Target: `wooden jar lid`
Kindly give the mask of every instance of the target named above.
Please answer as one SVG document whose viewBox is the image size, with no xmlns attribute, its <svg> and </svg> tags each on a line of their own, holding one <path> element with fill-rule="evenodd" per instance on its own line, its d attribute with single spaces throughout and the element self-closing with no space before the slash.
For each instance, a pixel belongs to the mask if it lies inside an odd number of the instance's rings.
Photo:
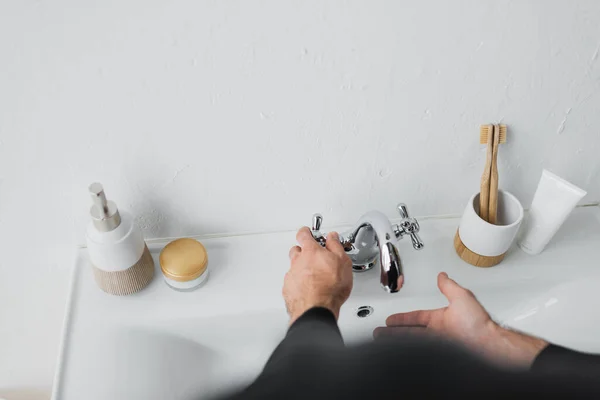
<svg viewBox="0 0 600 400">
<path fill-rule="evenodd" d="M 181 238 L 173 241 L 166 245 L 161 252 L 159 257 L 159 261 L 163 274 L 169 279 L 180 282 L 187 282 L 195 279 L 199 277 L 207 270 L 208 258 L 206 249 L 199 241 L 189 238 Z"/>
</svg>

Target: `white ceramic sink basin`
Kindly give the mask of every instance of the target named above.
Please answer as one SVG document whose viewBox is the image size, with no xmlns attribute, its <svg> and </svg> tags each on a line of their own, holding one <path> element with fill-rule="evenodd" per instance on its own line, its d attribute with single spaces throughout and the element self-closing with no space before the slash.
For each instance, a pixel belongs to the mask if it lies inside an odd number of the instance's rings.
<svg viewBox="0 0 600 400">
<path fill-rule="evenodd" d="M 73 368 L 83 368 L 72 375 L 60 398 L 116 399 L 195 399 L 207 397 L 253 378 L 267 359 L 276 344 L 285 333 L 285 317 L 279 312 L 266 312 L 199 318 L 167 318 L 150 323 L 141 321 L 117 326 L 108 325 L 87 334 L 101 339 L 98 343 L 72 355 L 70 361 Z"/>
<path fill-rule="evenodd" d="M 165 285 L 157 267 L 157 276 L 151 285 L 140 293 L 126 297 L 107 296 L 94 285 L 85 250 L 81 251 L 74 271 L 71 297 L 53 399 L 188 399 L 205 398 L 248 382 L 258 374 L 287 329 L 287 318 L 281 292 L 283 277 L 288 267 L 287 253 L 294 240 L 294 232 L 286 233 L 215 238 L 202 240 L 209 253 L 210 279 L 200 290 L 187 293 L 176 292 Z M 600 211 L 596 206 L 576 210 L 559 234 L 543 254 L 533 257 L 514 248 L 501 265 L 488 269 L 475 268 L 462 262 L 454 253 L 452 242 L 458 219 L 425 220 L 421 222 L 421 233 L 427 247 L 419 252 L 413 251 L 409 241 L 399 243 L 406 279 L 404 288 L 398 294 L 387 294 L 379 287 L 379 271 L 375 269 L 355 276 L 353 293 L 341 312 L 339 324 L 347 344 L 370 339 L 374 328 L 383 324 L 390 313 L 447 305 L 445 299 L 437 290 L 436 275 L 443 270 L 460 283 L 472 290 L 496 319 L 506 325 L 576 349 L 600 353 L 600 319 L 596 317 L 600 299 L 597 294 L 600 282 Z M 374 312 L 364 319 L 355 315 L 360 306 L 370 306 Z M 155 256 L 165 243 L 150 245 Z"/>
</svg>

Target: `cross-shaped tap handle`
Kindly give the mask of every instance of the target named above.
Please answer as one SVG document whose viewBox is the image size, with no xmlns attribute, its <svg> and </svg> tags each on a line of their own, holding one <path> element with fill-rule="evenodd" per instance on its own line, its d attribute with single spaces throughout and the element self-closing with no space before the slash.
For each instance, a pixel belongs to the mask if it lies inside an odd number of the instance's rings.
<svg viewBox="0 0 600 400">
<path fill-rule="evenodd" d="M 399 213 L 402 219 L 401 223 L 396 227 L 395 232 L 397 237 L 400 238 L 409 233 L 412 243 L 414 249 L 419 250 L 423 248 L 424 244 L 421 240 L 418 234 L 420 227 L 417 220 L 409 216 L 408 210 L 406 204 L 400 203 L 397 207 Z"/>
</svg>

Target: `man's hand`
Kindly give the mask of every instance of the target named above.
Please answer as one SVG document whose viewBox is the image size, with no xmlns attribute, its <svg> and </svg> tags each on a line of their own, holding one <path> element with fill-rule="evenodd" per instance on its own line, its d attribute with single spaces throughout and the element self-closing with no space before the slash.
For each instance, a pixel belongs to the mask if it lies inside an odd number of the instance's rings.
<svg viewBox="0 0 600 400">
<path fill-rule="evenodd" d="M 472 293 L 460 286 L 445 273 L 439 273 L 438 278 L 438 287 L 450 302 L 449 306 L 434 310 L 422 310 L 395 314 L 388 317 L 386 321 L 387 328 L 377 328 L 374 332 L 375 336 L 398 333 L 419 333 L 425 331 L 431 334 L 446 336 L 463 343 L 470 343 L 476 338 L 489 334 L 494 328 L 495 323 L 491 319 L 489 315 L 476 299 Z"/>
<path fill-rule="evenodd" d="M 298 231 L 296 238 L 300 246 L 291 247 L 289 254 L 291 266 L 284 279 L 283 293 L 291 324 L 306 311 L 314 307 L 325 307 L 332 311 L 337 320 L 340 309 L 349 296 L 352 289 L 352 277 L 351 261 L 339 241 L 339 235 L 335 232 L 329 233 L 325 248 L 321 247 L 314 239 L 310 231 L 306 226 Z"/>
<path fill-rule="evenodd" d="M 414 333 L 425 332 L 449 338 L 462 344 L 492 361 L 502 365 L 517 367 L 528 368 L 539 353 L 548 343 L 542 340 L 502 328 L 496 324 L 470 291 L 461 287 L 445 273 L 439 273 L 438 278 L 438 287 L 448 300 L 450 304 L 446 307 L 434 310 L 424 310 L 395 314 L 388 317 L 386 321 L 387 327 L 376 328 L 374 332 L 375 338 L 391 334 Z"/>
</svg>

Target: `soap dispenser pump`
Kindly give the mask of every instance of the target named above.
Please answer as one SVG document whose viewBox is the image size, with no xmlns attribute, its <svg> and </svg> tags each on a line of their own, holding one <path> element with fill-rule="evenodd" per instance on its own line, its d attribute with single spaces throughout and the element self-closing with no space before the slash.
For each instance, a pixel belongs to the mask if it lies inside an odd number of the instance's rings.
<svg viewBox="0 0 600 400">
<path fill-rule="evenodd" d="M 96 283 L 105 292 L 115 295 L 128 295 L 139 291 L 146 287 L 152 280 L 154 276 L 154 262 L 150 252 L 145 242 L 141 231 L 134 221 L 132 216 L 125 212 L 120 212 L 113 201 L 108 201 L 101 183 L 94 183 L 88 187 L 93 203 L 90 211 L 91 219 L 86 232 L 87 245 Z"/>
</svg>

